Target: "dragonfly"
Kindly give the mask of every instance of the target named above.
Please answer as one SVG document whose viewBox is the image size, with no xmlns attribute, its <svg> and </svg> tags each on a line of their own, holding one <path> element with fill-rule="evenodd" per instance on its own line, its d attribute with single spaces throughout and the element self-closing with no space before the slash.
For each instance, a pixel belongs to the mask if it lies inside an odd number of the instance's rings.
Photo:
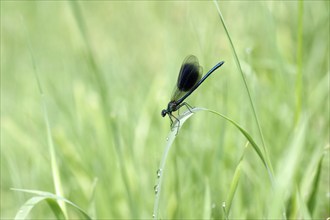
<svg viewBox="0 0 330 220">
<path fill-rule="evenodd" d="M 161 111 L 161 116 L 164 117 L 168 115 L 171 121 L 171 127 L 173 127 L 173 118 L 180 123 L 177 117 L 175 117 L 172 113 L 178 110 L 183 106 L 186 106 L 189 111 L 191 111 L 191 106 L 187 103 L 183 101 L 192 94 L 211 74 L 220 67 L 224 64 L 224 61 L 219 62 L 213 67 L 202 77 L 202 68 L 199 64 L 197 57 L 193 55 L 188 55 L 184 60 L 181 67 L 177 81 L 177 83 L 172 94 L 171 99 L 166 108 Z"/>
</svg>

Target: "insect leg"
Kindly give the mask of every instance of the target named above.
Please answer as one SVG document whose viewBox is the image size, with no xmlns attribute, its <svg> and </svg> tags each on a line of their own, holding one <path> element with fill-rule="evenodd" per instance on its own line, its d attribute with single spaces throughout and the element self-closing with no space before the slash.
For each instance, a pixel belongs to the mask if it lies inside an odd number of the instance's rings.
<svg viewBox="0 0 330 220">
<path fill-rule="evenodd" d="M 179 105 L 179 108 L 183 107 L 181 106 L 186 106 L 187 109 L 192 113 L 194 113 L 192 111 L 193 107 L 188 104 L 189 103 L 184 102 L 183 103 Z"/>
<path fill-rule="evenodd" d="M 180 127 L 180 120 L 172 114 L 169 114 L 169 116 L 171 120 L 171 129 L 173 132 L 174 126 L 173 127 L 174 123 L 172 117 L 176 120 L 177 124 L 178 124 L 177 129 L 176 135 L 177 135 Z"/>
</svg>

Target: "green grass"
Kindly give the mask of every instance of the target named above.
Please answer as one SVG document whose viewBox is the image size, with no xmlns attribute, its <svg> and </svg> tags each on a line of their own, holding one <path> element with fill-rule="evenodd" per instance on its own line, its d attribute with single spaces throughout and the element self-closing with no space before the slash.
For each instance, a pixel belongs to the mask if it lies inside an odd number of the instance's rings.
<svg viewBox="0 0 330 220">
<path fill-rule="evenodd" d="M 215 3 L 198 1 L 138 2 L 102 1 L 98 2 L 12 1 L 1 1 L 1 219 L 10 219 L 23 216 L 21 210 L 31 218 L 87 218 L 152 218 L 155 199 L 154 186 L 170 128 L 168 119 L 161 117 L 160 112 L 167 105 L 183 59 L 189 54 L 196 54 L 205 72 L 218 62 L 224 60 L 225 64 L 218 70 L 187 100 L 190 105 L 211 109 L 237 123 L 246 133 L 222 118 L 207 111 L 198 112 L 187 120 L 176 137 L 167 157 L 158 209 L 158 218 L 272 219 L 286 217 L 292 219 L 325 219 L 330 216 L 329 101 L 329 1 L 230 1 L 218 2 L 229 36 L 224 29 Z M 265 162 L 274 170 L 274 184 L 270 180 Z M 237 54 L 236 60 L 229 38 Z M 241 72 L 245 77 L 248 93 Z M 262 150 L 258 154 L 255 145 Z M 238 61 L 242 71 L 236 66 Z"/>
</svg>

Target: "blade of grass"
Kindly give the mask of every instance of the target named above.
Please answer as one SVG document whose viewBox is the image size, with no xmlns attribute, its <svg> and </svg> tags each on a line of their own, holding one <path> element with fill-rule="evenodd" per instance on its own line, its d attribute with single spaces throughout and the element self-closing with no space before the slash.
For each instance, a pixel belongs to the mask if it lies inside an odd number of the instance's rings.
<svg viewBox="0 0 330 220">
<path fill-rule="evenodd" d="M 85 211 L 78 206 L 72 202 L 60 196 L 47 192 L 35 190 L 31 190 L 21 189 L 12 188 L 11 190 L 28 193 L 36 195 L 30 199 L 20 208 L 15 217 L 15 219 L 26 219 L 27 216 L 32 209 L 33 208 L 40 202 L 44 200 L 49 204 L 55 215 L 56 216 L 60 219 L 68 219 L 68 218 L 64 216 L 64 212 L 58 204 L 61 204 L 57 202 L 64 202 L 69 204 L 75 208 L 85 219 L 92 219 Z"/>
<path fill-rule="evenodd" d="M 24 203 L 16 214 L 14 219 L 17 220 L 19 220 L 26 219 L 31 210 L 35 207 L 36 204 L 45 199 L 45 197 L 36 196 L 29 199 L 25 204 Z"/>
<path fill-rule="evenodd" d="M 311 185 L 312 190 L 310 194 L 308 199 L 307 200 L 307 205 L 308 209 L 312 216 L 313 216 L 314 209 L 316 205 L 317 201 L 316 199 L 317 197 L 317 192 L 319 187 L 321 174 L 323 158 L 324 158 L 324 154 L 322 154 L 319 159 L 315 176 L 314 175 L 312 186 Z"/>
<path fill-rule="evenodd" d="M 228 220 L 228 214 L 226 208 L 226 202 L 223 202 L 222 205 L 222 209 L 225 219 Z"/>
<path fill-rule="evenodd" d="M 47 198 L 45 200 L 48 204 L 52 210 L 57 219 L 66 219 L 64 214 L 61 208 L 58 203 L 58 201 L 53 199 Z"/>
<path fill-rule="evenodd" d="M 95 195 L 96 187 L 98 180 L 98 178 L 94 178 L 93 184 L 92 185 L 91 194 L 88 204 L 89 204 L 88 207 L 88 211 L 89 215 L 93 217 L 93 219 L 97 219 L 95 205 Z"/>
<path fill-rule="evenodd" d="M 46 126 L 47 137 L 47 141 L 51 160 L 51 166 L 53 181 L 55 189 L 56 195 L 60 196 L 63 195 L 63 191 L 59 171 L 58 163 L 57 163 L 55 150 L 52 135 L 51 128 L 49 120 L 48 112 L 47 110 L 46 99 L 39 76 L 38 70 L 34 56 L 34 54 L 32 48 L 32 44 L 29 37 L 28 31 L 26 27 L 23 22 L 23 18 L 22 20 L 22 25 L 25 31 L 26 35 L 27 42 L 31 59 L 32 64 L 34 72 L 38 87 L 39 93 L 41 97 L 42 106 L 43 110 L 43 115 Z M 61 201 L 59 205 L 60 205 L 65 215 L 67 214 L 65 204 Z"/>
<path fill-rule="evenodd" d="M 277 183 L 274 189 L 274 195 L 270 200 L 272 203 L 269 210 L 268 217 L 274 218 L 275 217 L 283 217 L 278 213 L 286 214 L 285 202 L 287 199 L 287 194 L 292 192 L 294 187 L 297 180 L 296 177 L 297 169 L 299 169 L 299 163 L 301 159 L 304 152 L 305 143 L 307 136 L 308 120 L 309 120 L 306 116 L 302 116 L 299 124 L 292 133 L 290 140 L 287 144 L 286 149 L 278 163 L 277 172 Z"/>
<path fill-rule="evenodd" d="M 298 203 L 299 209 L 298 216 L 296 216 L 296 218 L 303 219 L 314 219 L 311 217 L 311 213 L 309 211 L 306 203 L 302 197 L 300 191 L 297 189 L 296 191 Z"/>
<path fill-rule="evenodd" d="M 265 160 L 263 155 L 260 149 L 251 136 L 240 126 L 235 122 L 227 117 L 215 111 L 203 108 L 194 108 L 187 111 L 180 115 L 178 119 L 180 121 L 175 121 L 173 127 L 174 129 L 171 130 L 166 140 L 167 140 L 166 146 L 163 154 L 159 168 L 157 172 L 157 179 L 156 184 L 154 188 L 155 192 L 155 198 L 154 205 L 153 218 L 158 219 L 159 203 L 160 196 L 162 187 L 162 181 L 163 179 L 166 160 L 170 149 L 175 139 L 177 134 L 183 125 L 186 120 L 191 117 L 193 113 L 196 113 L 200 111 L 207 111 L 222 117 L 238 128 L 241 133 L 245 136 L 259 157 L 266 169 L 273 185 L 273 175 L 272 170 L 270 170 L 266 160 Z"/>
<path fill-rule="evenodd" d="M 204 206 L 203 219 L 211 219 L 211 201 L 210 203 L 211 199 L 210 190 L 209 182 L 206 178 L 205 183 L 205 189 L 204 202 Z"/>
<path fill-rule="evenodd" d="M 241 67 L 240 62 L 233 43 L 223 17 L 217 1 L 215 0 L 214 1 L 215 5 L 217 9 L 220 20 L 228 38 L 230 45 L 234 55 L 234 59 L 237 66 L 241 75 L 243 81 L 249 100 L 255 121 L 257 125 L 259 134 L 262 142 L 262 145 L 267 163 L 269 167 L 268 168 L 272 174 L 273 172 L 274 174 L 273 170 L 268 154 L 265 144 L 265 143 L 261 128 L 256 112 L 252 98 L 250 92 L 246 79 L 246 78 Z"/>
<path fill-rule="evenodd" d="M 302 106 L 302 70 L 303 50 L 303 7 L 304 1 L 299 1 L 297 2 L 298 6 L 298 24 L 297 49 L 296 55 L 297 69 L 296 77 L 295 90 L 296 99 L 295 120 L 295 124 L 297 124 L 299 120 L 301 112 Z"/>
<path fill-rule="evenodd" d="M 102 111 L 107 131 L 108 143 L 114 142 L 114 146 L 121 172 L 120 172 L 128 198 L 130 210 L 131 218 L 138 218 L 137 213 L 136 206 L 134 203 L 129 183 L 126 165 L 125 166 L 120 137 L 117 121 L 112 118 L 108 116 L 111 111 L 111 107 L 109 101 L 110 100 L 108 88 L 105 80 L 100 69 L 95 61 L 89 37 L 88 33 L 88 29 L 83 15 L 78 1 L 69 1 L 75 19 L 77 23 L 84 42 L 86 46 L 87 50 L 88 61 L 93 71 L 95 80 L 97 84 L 96 88 L 99 89 L 98 94 L 100 95 L 102 102 Z"/>
<path fill-rule="evenodd" d="M 235 171 L 229 190 L 229 192 L 226 201 L 226 216 L 228 219 L 228 215 L 229 216 L 232 203 L 235 193 L 237 189 L 237 188 L 241 173 L 241 168 L 243 159 L 249 142 L 246 145 L 242 155 L 236 168 Z"/>
<path fill-rule="evenodd" d="M 166 161 L 169 151 L 175 139 L 177 134 L 187 119 L 192 116 L 193 112 L 195 112 L 195 109 L 191 109 L 191 111 L 187 111 L 182 114 L 178 119 L 180 121 L 175 121 L 171 130 L 167 138 L 166 139 L 166 144 L 165 148 L 160 164 L 159 168 L 157 171 L 157 179 L 156 184 L 154 188 L 155 192 L 155 199 L 154 204 L 153 217 L 154 219 L 158 219 L 159 206 L 159 202 L 162 188 L 162 182 L 163 180 Z"/>
<path fill-rule="evenodd" d="M 296 187 L 295 193 L 293 193 L 290 197 L 290 198 L 287 203 L 286 207 L 286 211 L 285 215 L 287 219 L 298 219 L 299 205 L 299 200 L 298 196 L 299 190 L 298 192 L 298 187 Z"/>
<path fill-rule="evenodd" d="M 259 147 L 254 140 L 249 134 L 248 132 L 235 122 L 227 117 L 215 111 L 207 109 L 201 108 L 200 109 L 200 110 L 204 110 L 210 112 L 219 116 L 225 119 L 235 126 L 235 127 L 239 129 L 239 130 L 247 139 L 252 146 L 255 151 L 261 160 L 263 164 L 267 170 L 271 183 L 274 184 L 274 177 L 272 169 L 270 169 L 270 165 L 269 165 L 268 161 L 266 161 L 264 156 L 262 152 Z"/>
<path fill-rule="evenodd" d="M 229 192 L 227 196 L 226 203 L 226 210 L 225 215 L 226 213 L 226 218 L 228 218 L 230 214 L 230 211 L 233 199 L 237 189 L 239 180 L 240 179 L 241 171 L 241 160 L 235 170 L 233 178 L 231 182 L 230 189 L 229 187 Z"/>
</svg>

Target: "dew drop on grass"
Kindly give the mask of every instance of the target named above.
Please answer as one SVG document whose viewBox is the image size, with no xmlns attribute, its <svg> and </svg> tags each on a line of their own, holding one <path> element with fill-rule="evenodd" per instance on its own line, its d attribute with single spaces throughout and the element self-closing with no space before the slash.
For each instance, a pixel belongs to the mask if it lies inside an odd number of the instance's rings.
<svg viewBox="0 0 330 220">
<path fill-rule="evenodd" d="M 158 169 L 157 172 L 157 178 L 160 178 L 162 170 L 160 169 Z"/>
<path fill-rule="evenodd" d="M 154 191 L 156 195 L 157 195 L 159 187 L 160 186 L 156 185 L 154 187 Z"/>
<path fill-rule="evenodd" d="M 167 137 L 166 140 L 167 141 L 170 139 Z"/>
<path fill-rule="evenodd" d="M 222 204 L 223 209 L 224 208 L 226 208 L 226 203 L 224 201 Z"/>
<path fill-rule="evenodd" d="M 216 206 L 216 204 L 214 203 L 212 203 L 211 207 L 213 210 Z"/>
<path fill-rule="evenodd" d="M 153 214 L 152 216 L 153 220 L 155 218 L 155 214 Z"/>
</svg>

